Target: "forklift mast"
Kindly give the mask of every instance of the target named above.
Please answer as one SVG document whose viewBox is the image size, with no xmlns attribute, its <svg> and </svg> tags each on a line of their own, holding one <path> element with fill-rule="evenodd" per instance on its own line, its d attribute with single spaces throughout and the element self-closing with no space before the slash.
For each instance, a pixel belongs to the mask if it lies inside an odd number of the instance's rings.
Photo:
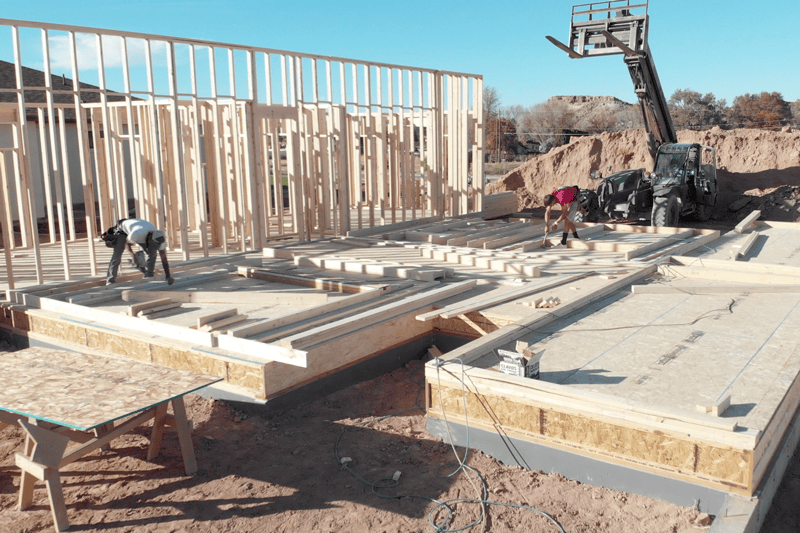
<svg viewBox="0 0 800 533">
<path fill-rule="evenodd" d="M 647 41 L 649 24 L 648 1 L 631 4 L 631 0 L 613 0 L 573 6 L 568 46 L 549 36 L 545 38 L 574 58 L 619 54 L 624 54 L 624 59 L 629 71 L 644 119 L 650 153 L 655 158 L 658 147 L 663 144 L 677 143 L 677 136 Z"/>
</svg>

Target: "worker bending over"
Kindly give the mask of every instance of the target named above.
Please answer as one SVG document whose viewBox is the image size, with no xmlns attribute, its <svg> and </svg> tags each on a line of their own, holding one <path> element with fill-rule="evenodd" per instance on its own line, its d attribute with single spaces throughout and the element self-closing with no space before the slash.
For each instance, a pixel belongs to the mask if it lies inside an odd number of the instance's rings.
<svg viewBox="0 0 800 533">
<path fill-rule="evenodd" d="M 554 207 L 559 206 L 561 211 L 560 215 L 556 221 L 552 224 L 552 231 L 556 232 L 559 222 L 564 222 L 563 235 L 560 244 L 555 246 L 565 246 L 568 238 L 568 233 L 571 232 L 575 239 L 579 239 L 574 221 L 578 212 L 582 209 L 578 200 L 579 188 L 576 186 L 566 186 L 558 189 L 549 194 L 544 196 L 544 205 L 546 209 L 544 217 L 547 232 L 551 231 L 550 221 L 551 217 L 551 211 Z"/>
<path fill-rule="evenodd" d="M 174 281 L 170 274 L 166 251 L 167 243 L 163 232 L 146 220 L 131 218 L 122 220 L 102 234 L 102 238 L 108 247 L 113 248 L 113 253 L 108 267 L 107 280 L 108 285 L 115 283 L 123 253 L 126 246 L 133 257 L 134 266 L 142 272 L 145 278 L 154 278 L 156 255 L 160 255 L 161 261 L 168 282 L 170 286 Z M 133 244 L 139 244 L 140 250 L 134 253 Z"/>
</svg>

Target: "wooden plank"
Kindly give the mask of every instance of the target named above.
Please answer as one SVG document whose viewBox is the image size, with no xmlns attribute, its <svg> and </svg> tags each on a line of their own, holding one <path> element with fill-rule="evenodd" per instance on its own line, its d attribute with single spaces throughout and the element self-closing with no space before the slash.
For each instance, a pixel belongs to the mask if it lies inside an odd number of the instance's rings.
<svg viewBox="0 0 800 533">
<path fill-rule="evenodd" d="M 592 418 L 599 417 L 631 422 L 650 429 L 676 431 L 695 438 L 705 438 L 712 442 L 723 443 L 745 450 L 753 450 L 761 433 L 756 430 L 744 430 L 738 426 L 735 420 L 709 416 L 693 411 L 660 406 L 656 408 L 630 399 L 623 399 L 597 392 L 582 390 L 574 390 L 567 386 L 540 380 L 507 375 L 493 370 L 471 367 L 466 370 L 469 382 L 480 392 L 500 394 L 510 401 L 525 404 L 532 402 L 542 404 L 551 408 L 566 409 Z M 426 381 L 461 388 L 459 379 L 447 372 L 436 372 L 436 368 L 430 361 L 425 368 Z"/>
<path fill-rule="evenodd" d="M 508 231 L 510 226 L 508 222 L 499 222 L 485 229 L 478 228 L 474 233 L 466 235 L 462 237 L 456 237 L 449 239 L 446 244 L 449 246 L 461 246 L 474 239 L 484 237 L 498 236 L 498 235 Z"/>
<path fill-rule="evenodd" d="M 800 223 L 795 222 L 773 221 L 756 221 L 751 225 L 758 227 L 775 228 L 795 230 L 800 230 Z"/>
<path fill-rule="evenodd" d="M 707 406 L 705 405 L 697 405 L 696 408 L 697 411 L 703 413 L 709 413 L 713 416 L 718 417 L 722 415 L 726 409 L 730 407 L 731 403 L 731 396 L 729 392 L 723 399 L 713 404 Z"/>
<path fill-rule="evenodd" d="M 153 318 L 149 316 L 164 311 L 173 309 L 181 307 L 181 302 L 170 302 L 170 303 L 150 308 L 144 309 L 138 312 L 137 316 L 142 317 Z"/>
<path fill-rule="evenodd" d="M 485 243 L 492 241 L 496 238 L 507 236 L 511 234 L 516 234 L 521 228 L 516 224 L 510 224 L 509 222 L 508 226 L 497 232 L 491 235 L 483 236 L 476 238 L 474 236 L 467 241 L 465 245 L 470 248 L 482 248 Z M 448 245 L 451 244 L 450 240 L 447 240 Z"/>
<path fill-rule="evenodd" d="M 351 294 L 375 290 L 375 286 L 350 284 L 333 280 L 317 278 L 309 278 L 274 272 L 264 269 L 240 266 L 238 269 L 238 275 L 246 277 L 291 284 L 308 287 Z"/>
<path fill-rule="evenodd" d="M 710 269 L 727 270 L 732 272 L 760 274 L 769 274 L 775 276 L 800 276 L 800 267 L 790 265 L 772 264 L 749 262 L 733 262 L 728 260 L 710 259 L 699 257 L 676 256 L 671 256 L 669 264 L 679 266 L 705 267 Z"/>
<path fill-rule="evenodd" d="M 204 324 L 200 329 L 204 331 L 213 331 L 222 329 L 228 326 L 242 322 L 248 319 L 248 315 L 240 314 L 239 314 L 225 318 Z"/>
<path fill-rule="evenodd" d="M 329 301 L 329 295 L 325 293 L 313 293 L 291 292 L 284 289 L 270 292 L 239 290 L 235 291 L 171 291 L 123 290 L 120 295 L 114 295 L 115 299 L 120 297 L 126 301 L 145 301 L 160 298 L 170 298 L 174 301 L 184 303 L 225 303 L 261 305 L 316 305 Z"/>
<path fill-rule="evenodd" d="M 622 224 L 597 224 L 604 226 L 606 231 L 633 233 L 661 234 L 668 235 L 672 235 L 683 232 L 686 228 L 659 226 L 646 226 Z"/>
<path fill-rule="evenodd" d="M 431 259 L 480 268 L 508 274 L 535 278 L 541 276 L 541 268 L 526 262 L 526 258 L 514 259 L 512 255 L 506 255 L 491 253 L 480 255 L 472 250 L 464 249 L 457 249 L 453 250 L 434 248 L 419 248 L 420 253 L 423 258 Z"/>
<path fill-rule="evenodd" d="M 152 300 L 142 302 L 128 306 L 127 313 L 130 316 L 137 316 L 140 311 L 146 309 L 163 305 L 173 303 L 173 300 L 169 298 L 160 298 L 162 299 Z"/>
<path fill-rule="evenodd" d="M 659 266 L 659 270 L 664 276 L 671 277 L 682 277 L 696 279 L 703 279 L 714 280 L 724 282 L 730 282 L 741 283 L 747 285 L 788 285 L 800 283 L 800 275 L 794 275 L 772 274 L 764 272 L 752 271 L 738 271 L 727 269 L 717 269 L 699 266 L 681 266 L 667 264 Z"/>
<path fill-rule="evenodd" d="M 540 239 L 536 238 L 535 240 L 516 246 L 512 247 L 514 251 L 524 253 L 532 251 L 543 247 L 545 243 L 545 239 Z M 606 230 L 602 223 L 585 227 L 577 227 L 576 229 L 580 239 L 584 239 L 589 236 Z M 547 239 L 551 246 L 553 244 L 555 239 Z"/>
<path fill-rule="evenodd" d="M 733 231 L 734 233 L 741 234 L 762 215 L 760 210 L 754 210 L 738 224 L 736 226 Z"/>
<path fill-rule="evenodd" d="M 440 316 L 446 320 L 469 312 L 496 305 L 534 293 L 543 291 L 593 275 L 593 270 L 581 274 L 570 276 L 560 276 L 552 281 L 528 283 L 519 288 L 503 291 L 498 294 L 487 296 L 483 295 L 448 306 L 442 309 L 416 316 L 419 321 L 428 321 Z"/>
<path fill-rule="evenodd" d="M 328 339 L 348 333 L 366 326 L 405 314 L 447 298 L 467 291 L 477 284 L 477 280 L 469 280 L 449 285 L 407 298 L 395 303 L 384 306 L 380 309 L 362 313 L 285 338 L 281 340 L 281 345 L 297 349 L 301 346 L 312 346 Z"/>
<path fill-rule="evenodd" d="M 370 275 L 384 277 L 391 277 L 401 279 L 410 279 L 422 281 L 433 281 L 446 276 L 445 269 L 409 267 L 397 264 L 370 263 L 337 259 L 305 256 L 295 256 L 294 263 L 299 266 L 311 266 L 319 269 Z"/>
<path fill-rule="evenodd" d="M 163 286 L 168 287 L 167 282 L 157 282 L 141 278 L 141 273 L 132 272 L 127 274 L 122 274 L 117 277 L 117 283 L 110 286 L 106 285 L 105 277 L 64 282 L 47 283 L 12 291 L 12 299 L 21 297 L 25 294 L 31 294 L 41 297 L 47 297 L 67 293 L 76 293 L 83 290 L 96 290 L 100 291 L 115 290 L 124 282 L 128 283 L 131 290 L 151 290 L 155 287 Z M 202 272 L 188 276 L 176 278 L 174 283 L 170 287 L 176 289 L 182 286 L 200 284 L 230 276 L 228 269 L 219 269 L 211 272 Z M 230 258 L 205 258 L 199 263 L 182 264 L 171 267 L 171 273 L 180 272 L 191 273 L 192 270 L 201 270 L 223 263 L 231 262 Z"/>
<path fill-rule="evenodd" d="M 235 308 L 233 308 L 201 316 L 202 317 L 197 317 L 197 322 L 196 327 L 199 329 L 205 325 L 238 314 L 238 310 Z"/>
<path fill-rule="evenodd" d="M 730 254 L 733 259 L 737 261 L 747 256 L 747 255 L 759 236 L 758 231 L 753 231 L 745 238 L 743 242 L 733 244 L 731 247 Z"/>
</svg>

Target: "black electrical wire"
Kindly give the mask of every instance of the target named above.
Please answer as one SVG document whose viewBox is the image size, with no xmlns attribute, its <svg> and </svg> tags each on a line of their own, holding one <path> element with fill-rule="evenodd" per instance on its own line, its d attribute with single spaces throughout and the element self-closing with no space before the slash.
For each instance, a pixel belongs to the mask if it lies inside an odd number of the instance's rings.
<svg viewBox="0 0 800 533">
<path fill-rule="evenodd" d="M 470 450 L 469 422 L 465 408 L 465 422 L 467 430 L 467 441 L 463 458 L 459 457 L 451 434 L 450 443 L 458 460 L 444 463 L 437 468 L 434 473 L 437 477 L 450 478 L 460 472 L 471 473 L 480 483 L 480 489 L 467 477 L 479 493 L 480 498 L 455 498 L 442 501 L 426 496 L 413 494 L 391 495 L 384 494 L 379 491 L 399 485 L 399 477 L 383 478 L 371 482 L 363 478 L 351 468 L 348 461 L 344 461 L 339 452 L 339 447 L 342 437 L 349 428 L 364 426 L 406 413 L 424 409 L 418 401 L 423 388 L 417 394 L 417 403 L 415 407 L 380 417 L 366 420 L 344 428 L 337 437 L 334 446 L 334 452 L 337 462 L 354 477 L 370 489 L 374 495 L 383 498 L 399 499 L 404 498 L 416 498 L 435 504 L 428 514 L 428 521 L 437 533 L 453 533 L 470 529 L 480 524 L 485 526 L 486 514 L 486 506 L 500 506 L 534 511 L 545 517 L 553 523 L 561 533 L 567 533 L 558 521 L 546 512 L 530 506 L 489 501 L 487 483 L 475 469 L 466 464 Z M 480 515 L 474 521 L 457 528 L 448 528 L 455 515 L 453 506 L 458 503 L 473 503 L 482 505 Z M 455 376 L 462 384 L 462 396 L 466 406 L 466 384 L 463 378 L 465 372 L 463 361 L 457 360 L 461 365 L 461 377 Z M 410 374 L 410 381 L 423 386 L 424 382 L 414 379 L 419 371 Z M 456 362 L 441 362 L 437 366 L 437 379 L 442 366 Z M 456 466 L 449 474 L 441 474 L 443 468 Z M 446 512 L 438 521 L 434 518 L 442 509 Z M 445 414 L 445 422 L 450 433 L 450 427 Z M 439 386 L 440 395 L 439 400 L 441 404 L 441 386 Z"/>
</svg>

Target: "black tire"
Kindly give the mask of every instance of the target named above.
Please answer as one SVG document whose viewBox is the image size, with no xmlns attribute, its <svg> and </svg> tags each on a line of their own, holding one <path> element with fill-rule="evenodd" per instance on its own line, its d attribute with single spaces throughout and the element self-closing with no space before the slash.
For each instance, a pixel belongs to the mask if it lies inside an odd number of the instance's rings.
<svg viewBox="0 0 800 533">
<path fill-rule="evenodd" d="M 599 221 L 599 213 L 597 209 L 589 211 L 584 212 L 580 211 L 575 215 L 574 220 L 575 223 L 582 223 L 586 222 L 591 223 L 595 223 Z"/>
<path fill-rule="evenodd" d="M 704 222 L 708 221 L 711 217 L 713 212 L 714 207 L 710 205 L 701 205 L 697 204 L 695 213 L 694 217 L 697 221 Z"/>
<path fill-rule="evenodd" d="M 574 218 L 574 223 L 581 223 L 586 222 L 595 223 L 599 221 L 599 215 L 600 211 L 598 197 L 596 192 L 588 190 L 581 190 L 577 199 L 582 209 L 577 212 Z"/>
<path fill-rule="evenodd" d="M 657 197 L 653 199 L 653 207 L 651 217 L 651 225 L 656 226 L 673 227 L 677 227 L 680 215 L 680 207 L 677 195 L 671 195 L 667 197 Z"/>
</svg>

